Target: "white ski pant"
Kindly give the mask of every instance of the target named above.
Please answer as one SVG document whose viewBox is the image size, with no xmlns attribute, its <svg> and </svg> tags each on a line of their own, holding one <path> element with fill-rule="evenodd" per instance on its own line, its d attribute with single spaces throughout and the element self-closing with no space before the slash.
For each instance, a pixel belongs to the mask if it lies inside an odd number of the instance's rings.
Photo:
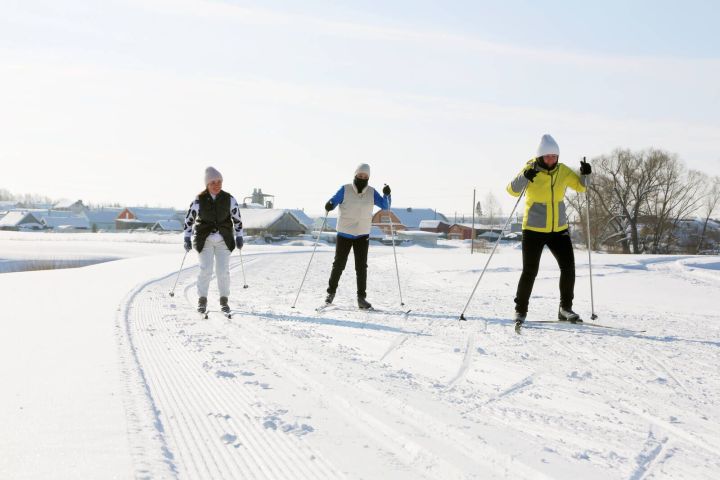
<svg viewBox="0 0 720 480">
<path fill-rule="evenodd" d="M 199 254 L 200 266 L 200 271 L 197 284 L 197 292 L 199 297 L 207 297 L 209 286 L 213 273 L 213 267 L 215 267 L 216 274 L 219 292 L 221 297 L 229 297 L 230 291 L 230 282 L 229 263 L 231 252 L 227 247 L 222 238 L 216 239 L 208 237 L 202 250 Z"/>
</svg>

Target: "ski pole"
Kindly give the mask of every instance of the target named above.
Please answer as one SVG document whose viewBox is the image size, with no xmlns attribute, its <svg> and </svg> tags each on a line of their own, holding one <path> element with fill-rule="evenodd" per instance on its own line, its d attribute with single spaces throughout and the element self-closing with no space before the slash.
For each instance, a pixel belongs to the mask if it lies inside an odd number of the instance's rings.
<svg viewBox="0 0 720 480">
<path fill-rule="evenodd" d="M 594 310 L 594 302 L 593 283 L 592 274 L 591 245 L 590 218 L 590 197 L 589 184 L 586 193 L 587 213 L 586 217 L 587 227 L 588 258 L 589 268 L 590 292 L 591 296 L 591 319 L 594 320 L 598 318 Z M 583 161 L 585 161 L 585 157 L 583 157 Z"/>
<path fill-rule="evenodd" d="M 506 221 L 494 246 L 480 275 L 470 296 L 460 316 L 459 320 L 467 321 L 464 314 L 468 307 L 484 274 L 497 247 L 499 243 L 502 238 L 502 233 L 505 229 L 510 221 L 519 203 L 525 192 L 527 184 L 523 189 L 519 196 L 517 201 Z"/>
<path fill-rule="evenodd" d="M 391 215 L 389 215 L 391 235 L 391 238 L 395 263 L 398 286 L 400 301 L 400 305 L 403 306 L 405 305 L 403 301 L 401 287 L 397 257 L 395 245 L 395 237 L 392 218 Z M 390 211 L 388 208 L 388 214 Z"/>
<path fill-rule="evenodd" d="M 326 212 L 322 225 L 315 242 L 311 257 L 302 280 L 301 284 L 299 288 L 294 302 L 291 308 L 295 308 L 296 304 L 305 281 L 312 261 L 317 248 L 320 237 L 324 230 L 327 220 L 329 212 Z"/>
<path fill-rule="evenodd" d="M 169 297 L 174 297 L 174 293 L 180 274 L 181 271 L 185 261 L 188 251 L 186 251 L 183 257 L 180 268 L 178 271 L 176 279 L 172 289 L 169 293 Z"/>
<path fill-rule="evenodd" d="M 241 268 L 243 276 L 244 283 L 243 288 L 247 290 L 248 286 L 246 279 L 244 267 L 243 258 L 241 249 L 239 249 L 239 254 L 240 258 Z"/>
</svg>

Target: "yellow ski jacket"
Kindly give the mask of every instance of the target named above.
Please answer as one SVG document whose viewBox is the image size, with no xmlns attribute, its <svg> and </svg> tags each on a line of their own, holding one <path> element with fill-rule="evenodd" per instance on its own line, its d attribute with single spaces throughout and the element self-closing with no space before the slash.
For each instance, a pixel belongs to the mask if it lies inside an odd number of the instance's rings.
<svg viewBox="0 0 720 480">
<path fill-rule="evenodd" d="M 518 175 L 507 185 L 507 192 L 514 197 L 520 196 L 525 186 L 526 201 L 522 228 L 538 232 L 558 232 L 568 229 L 566 210 L 564 202 L 565 190 L 569 187 L 578 192 L 585 192 L 589 182 L 586 175 L 580 176 L 567 166 L 558 162 L 553 169 L 549 170 L 537 167 L 538 173 L 531 183 L 524 175 L 525 170 L 535 168 L 535 159 L 531 159 L 525 166 Z"/>
</svg>

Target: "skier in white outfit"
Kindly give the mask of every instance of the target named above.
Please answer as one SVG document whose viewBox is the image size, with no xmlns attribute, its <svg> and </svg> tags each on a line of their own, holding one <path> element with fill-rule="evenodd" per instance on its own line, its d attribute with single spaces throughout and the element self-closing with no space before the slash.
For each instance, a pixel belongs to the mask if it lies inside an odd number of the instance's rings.
<svg viewBox="0 0 720 480">
<path fill-rule="evenodd" d="M 327 290 L 326 303 L 331 304 L 334 299 L 341 275 L 346 265 L 350 251 L 353 250 L 355 263 L 357 290 L 357 300 L 359 309 L 369 309 L 373 307 L 366 299 L 367 275 L 367 260 L 374 205 L 384 210 L 390 209 L 391 200 L 390 196 L 391 190 L 388 185 L 384 185 L 382 197 L 374 188 L 369 186 L 370 166 L 366 164 L 361 164 L 356 168 L 353 183 L 342 186 L 326 204 L 324 209 L 328 212 L 339 206 L 339 215 L 337 227 L 337 236 L 334 262 Z"/>
<path fill-rule="evenodd" d="M 205 189 L 195 199 L 190 206 L 185 219 L 184 240 L 184 249 L 189 252 L 193 247 L 199 252 L 200 268 L 197 285 L 198 303 L 198 312 L 206 313 L 209 284 L 215 268 L 220 298 L 221 310 L 225 313 L 231 313 L 228 301 L 230 289 L 229 258 L 235 248 L 241 249 L 243 245 L 243 231 L 239 205 L 233 196 L 222 189 L 223 178 L 219 171 L 212 167 L 207 167 L 205 171 Z"/>
</svg>

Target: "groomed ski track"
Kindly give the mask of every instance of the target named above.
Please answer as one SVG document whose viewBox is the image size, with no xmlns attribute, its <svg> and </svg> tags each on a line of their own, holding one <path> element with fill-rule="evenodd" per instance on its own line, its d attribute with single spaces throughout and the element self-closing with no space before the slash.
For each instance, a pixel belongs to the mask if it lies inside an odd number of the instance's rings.
<svg viewBox="0 0 720 480">
<path fill-rule="evenodd" d="M 493 268 L 469 310 L 468 323 L 456 321 L 477 272 L 413 258 L 414 251 L 401 250 L 400 264 L 410 315 L 340 309 L 317 313 L 332 260 L 331 251 L 319 249 L 296 311 L 290 308 L 310 252 L 299 249 L 244 255 L 249 289 L 243 290 L 239 259 L 235 254 L 231 262 L 233 319 L 229 320 L 217 312 L 217 292 L 211 284 L 208 321 L 195 314 L 197 266 L 182 271 L 174 299 L 167 295 L 175 279 L 174 273 L 137 287 L 119 308 L 117 327 L 126 392 L 129 432 L 137 478 L 255 478 L 259 479 L 414 478 L 645 478 L 690 475 L 711 479 L 720 466 L 720 434 L 717 428 L 720 343 L 692 334 L 693 328 L 711 321 L 708 314 L 689 317 L 661 308 L 635 312 L 621 304 L 616 312 L 603 305 L 603 323 L 621 322 L 632 314 L 648 332 L 640 334 L 543 324 L 517 337 L 510 319 L 512 297 L 507 294 L 519 274 L 519 265 Z M 371 255 L 369 299 L 384 310 L 397 310 L 392 251 L 377 248 Z M 543 292 L 543 285 L 556 287 L 556 272 L 540 271 L 533 308 L 553 314 L 555 297 Z M 651 269 L 664 283 L 687 282 L 689 273 L 679 262 Z M 351 266 L 345 272 L 336 301 L 351 307 L 355 280 Z M 597 266 L 598 278 L 641 274 L 613 265 Z M 703 278 L 691 277 L 701 288 L 717 292 L 720 285 Z M 718 339 L 717 321 L 709 337 Z M 578 267 L 579 285 L 587 272 Z"/>
</svg>

